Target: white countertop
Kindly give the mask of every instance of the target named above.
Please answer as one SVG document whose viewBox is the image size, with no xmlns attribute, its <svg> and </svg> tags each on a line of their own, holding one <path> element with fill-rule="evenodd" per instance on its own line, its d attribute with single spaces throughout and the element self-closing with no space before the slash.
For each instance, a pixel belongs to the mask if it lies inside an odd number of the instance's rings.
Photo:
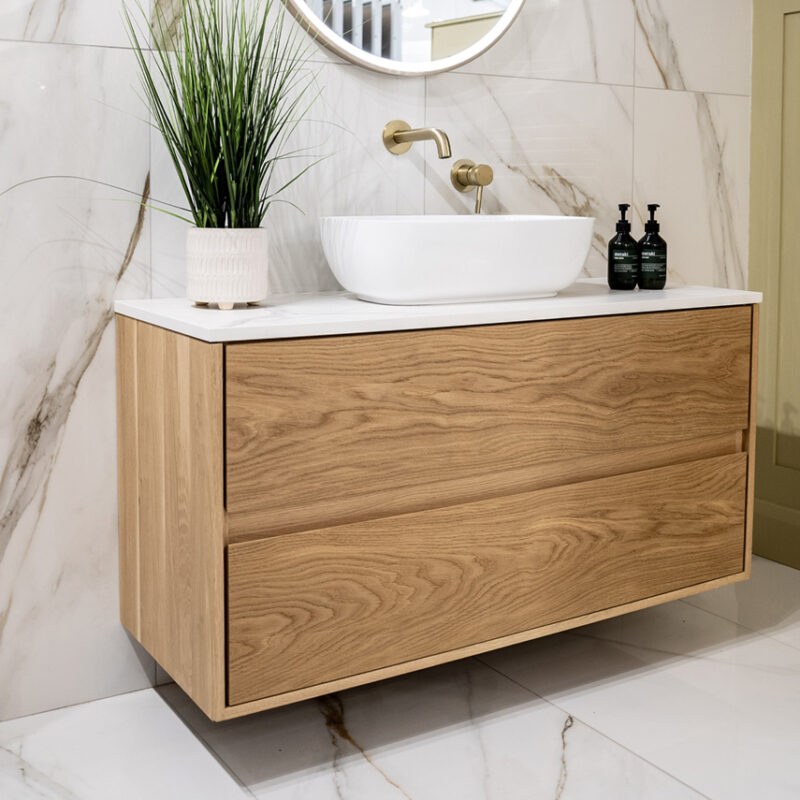
<svg viewBox="0 0 800 800">
<path fill-rule="evenodd" d="M 196 307 L 186 298 L 175 298 L 115 301 L 116 313 L 209 342 L 228 342 L 449 327 L 679 310 L 760 303 L 762 295 L 756 292 L 696 286 L 669 287 L 659 291 L 610 291 L 603 279 L 584 279 L 551 298 L 449 305 L 389 306 L 362 301 L 345 292 L 272 296 L 257 307 L 238 307 L 230 311 Z"/>
</svg>

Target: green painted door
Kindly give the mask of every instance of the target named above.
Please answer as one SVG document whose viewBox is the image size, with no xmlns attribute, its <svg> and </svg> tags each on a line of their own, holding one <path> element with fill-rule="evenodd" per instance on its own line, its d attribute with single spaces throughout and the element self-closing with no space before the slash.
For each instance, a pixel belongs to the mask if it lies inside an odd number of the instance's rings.
<svg viewBox="0 0 800 800">
<path fill-rule="evenodd" d="M 755 0 L 752 104 L 751 169 L 750 287 L 764 293 L 760 331 L 758 409 L 754 519 L 754 552 L 800 569 L 800 0 Z"/>
</svg>

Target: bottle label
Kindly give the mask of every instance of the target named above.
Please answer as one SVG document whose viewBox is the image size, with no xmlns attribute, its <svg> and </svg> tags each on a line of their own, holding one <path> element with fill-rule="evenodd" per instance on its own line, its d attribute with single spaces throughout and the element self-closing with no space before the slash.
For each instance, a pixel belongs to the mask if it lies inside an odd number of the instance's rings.
<svg viewBox="0 0 800 800">
<path fill-rule="evenodd" d="M 619 275 L 636 275 L 638 271 L 639 260 L 636 254 L 626 250 L 612 250 L 612 264 L 614 272 Z"/>
<path fill-rule="evenodd" d="M 666 272 L 666 257 L 664 252 L 659 250 L 644 248 L 641 252 L 641 272 L 642 276 L 650 276 L 654 278 L 665 276 Z"/>
</svg>

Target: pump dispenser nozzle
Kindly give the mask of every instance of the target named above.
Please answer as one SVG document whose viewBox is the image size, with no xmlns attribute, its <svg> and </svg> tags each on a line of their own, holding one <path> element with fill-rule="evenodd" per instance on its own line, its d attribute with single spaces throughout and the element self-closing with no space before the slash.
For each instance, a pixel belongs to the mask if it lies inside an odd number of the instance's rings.
<svg viewBox="0 0 800 800">
<path fill-rule="evenodd" d="M 658 232 L 660 227 L 655 218 L 655 212 L 660 206 L 656 204 L 649 204 L 647 208 L 650 214 L 650 218 L 645 225 L 645 236 L 639 241 L 640 265 L 639 288 L 643 290 L 660 290 L 665 287 L 667 274 L 667 244 Z"/>
<path fill-rule="evenodd" d="M 655 219 L 655 212 L 661 206 L 658 204 L 649 204 L 647 208 L 650 214 L 650 218 L 645 225 L 645 231 L 648 233 L 657 233 L 660 229 L 660 225 Z"/>
<path fill-rule="evenodd" d="M 618 205 L 620 219 L 616 224 L 616 235 L 608 241 L 608 285 L 611 290 L 632 290 L 636 288 L 639 272 L 639 258 L 636 241 L 630 236 L 631 222 L 625 218 L 631 204 L 624 203 Z"/>
<path fill-rule="evenodd" d="M 631 229 L 631 225 L 630 221 L 626 220 L 625 217 L 627 211 L 631 205 L 623 203 L 618 205 L 618 208 L 620 212 L 620 219 L 616 225 L 616 229 L 617 233 L 629 233 Z"/>
</svg>

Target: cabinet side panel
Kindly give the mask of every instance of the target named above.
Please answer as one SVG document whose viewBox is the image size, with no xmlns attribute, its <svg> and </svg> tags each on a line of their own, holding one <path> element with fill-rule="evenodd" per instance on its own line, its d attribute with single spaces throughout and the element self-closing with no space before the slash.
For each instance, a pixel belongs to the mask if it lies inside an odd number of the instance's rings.
<svg viewBox="0 0 800 800">
<path fill-rule="evenodd" d="M 751 322 L 750 384 L 749 401 L 749 425 L 746 435 L 746 445 L 748 457 L 747 478 L 745 553 L 744 555 L 745 571 L 749 577 L 751 568 L 753 543 L 754 498 L 755 478 L 756 448 L 758 379 L 759 327 L 759 306 L 753 304 Z"/>
<path fill-rule="evenodd" d="M 222 346 L 205 343 L 137 321 L 136 334 L 136 370 L 139 534 L 138 538 L 140 641 L 159 663 L 210 717 L 219 718 L 225 703 L 224 642 L 224 544 L 222 402 Z"/>
<path fill-rule="evenodd" d="M 128 317 L 116 316 L 117 420 L 119 576 L 120 586 L 120 614 L 122 623 L 135 638 L 140 638 L 139 565 L 139 526 L 137 493 L 138 469 L 137 399 L 136 376 L 136 322 Z"/>
<path fill-rule="evenodd" d="M 188 439 L 182 443 L 189 455 L 191 495 L 188 512 L 190 523 L 186 544 L 191 576 L 187 603 L 193 614 L 192 619 L 197 629 L 191 639 L 193 663 L 201 667 L 192 674 L 193 697 L 211 718 L 220 720 L 226 704 L 225 581 L 224 544 L 225 536 L 224 469 L 223 344 L 212 345 L 189 339 L 190 384 L 180 386 L 181 398 L 188 406 L 190 423 L 186 430 Z"/>
</svg>

